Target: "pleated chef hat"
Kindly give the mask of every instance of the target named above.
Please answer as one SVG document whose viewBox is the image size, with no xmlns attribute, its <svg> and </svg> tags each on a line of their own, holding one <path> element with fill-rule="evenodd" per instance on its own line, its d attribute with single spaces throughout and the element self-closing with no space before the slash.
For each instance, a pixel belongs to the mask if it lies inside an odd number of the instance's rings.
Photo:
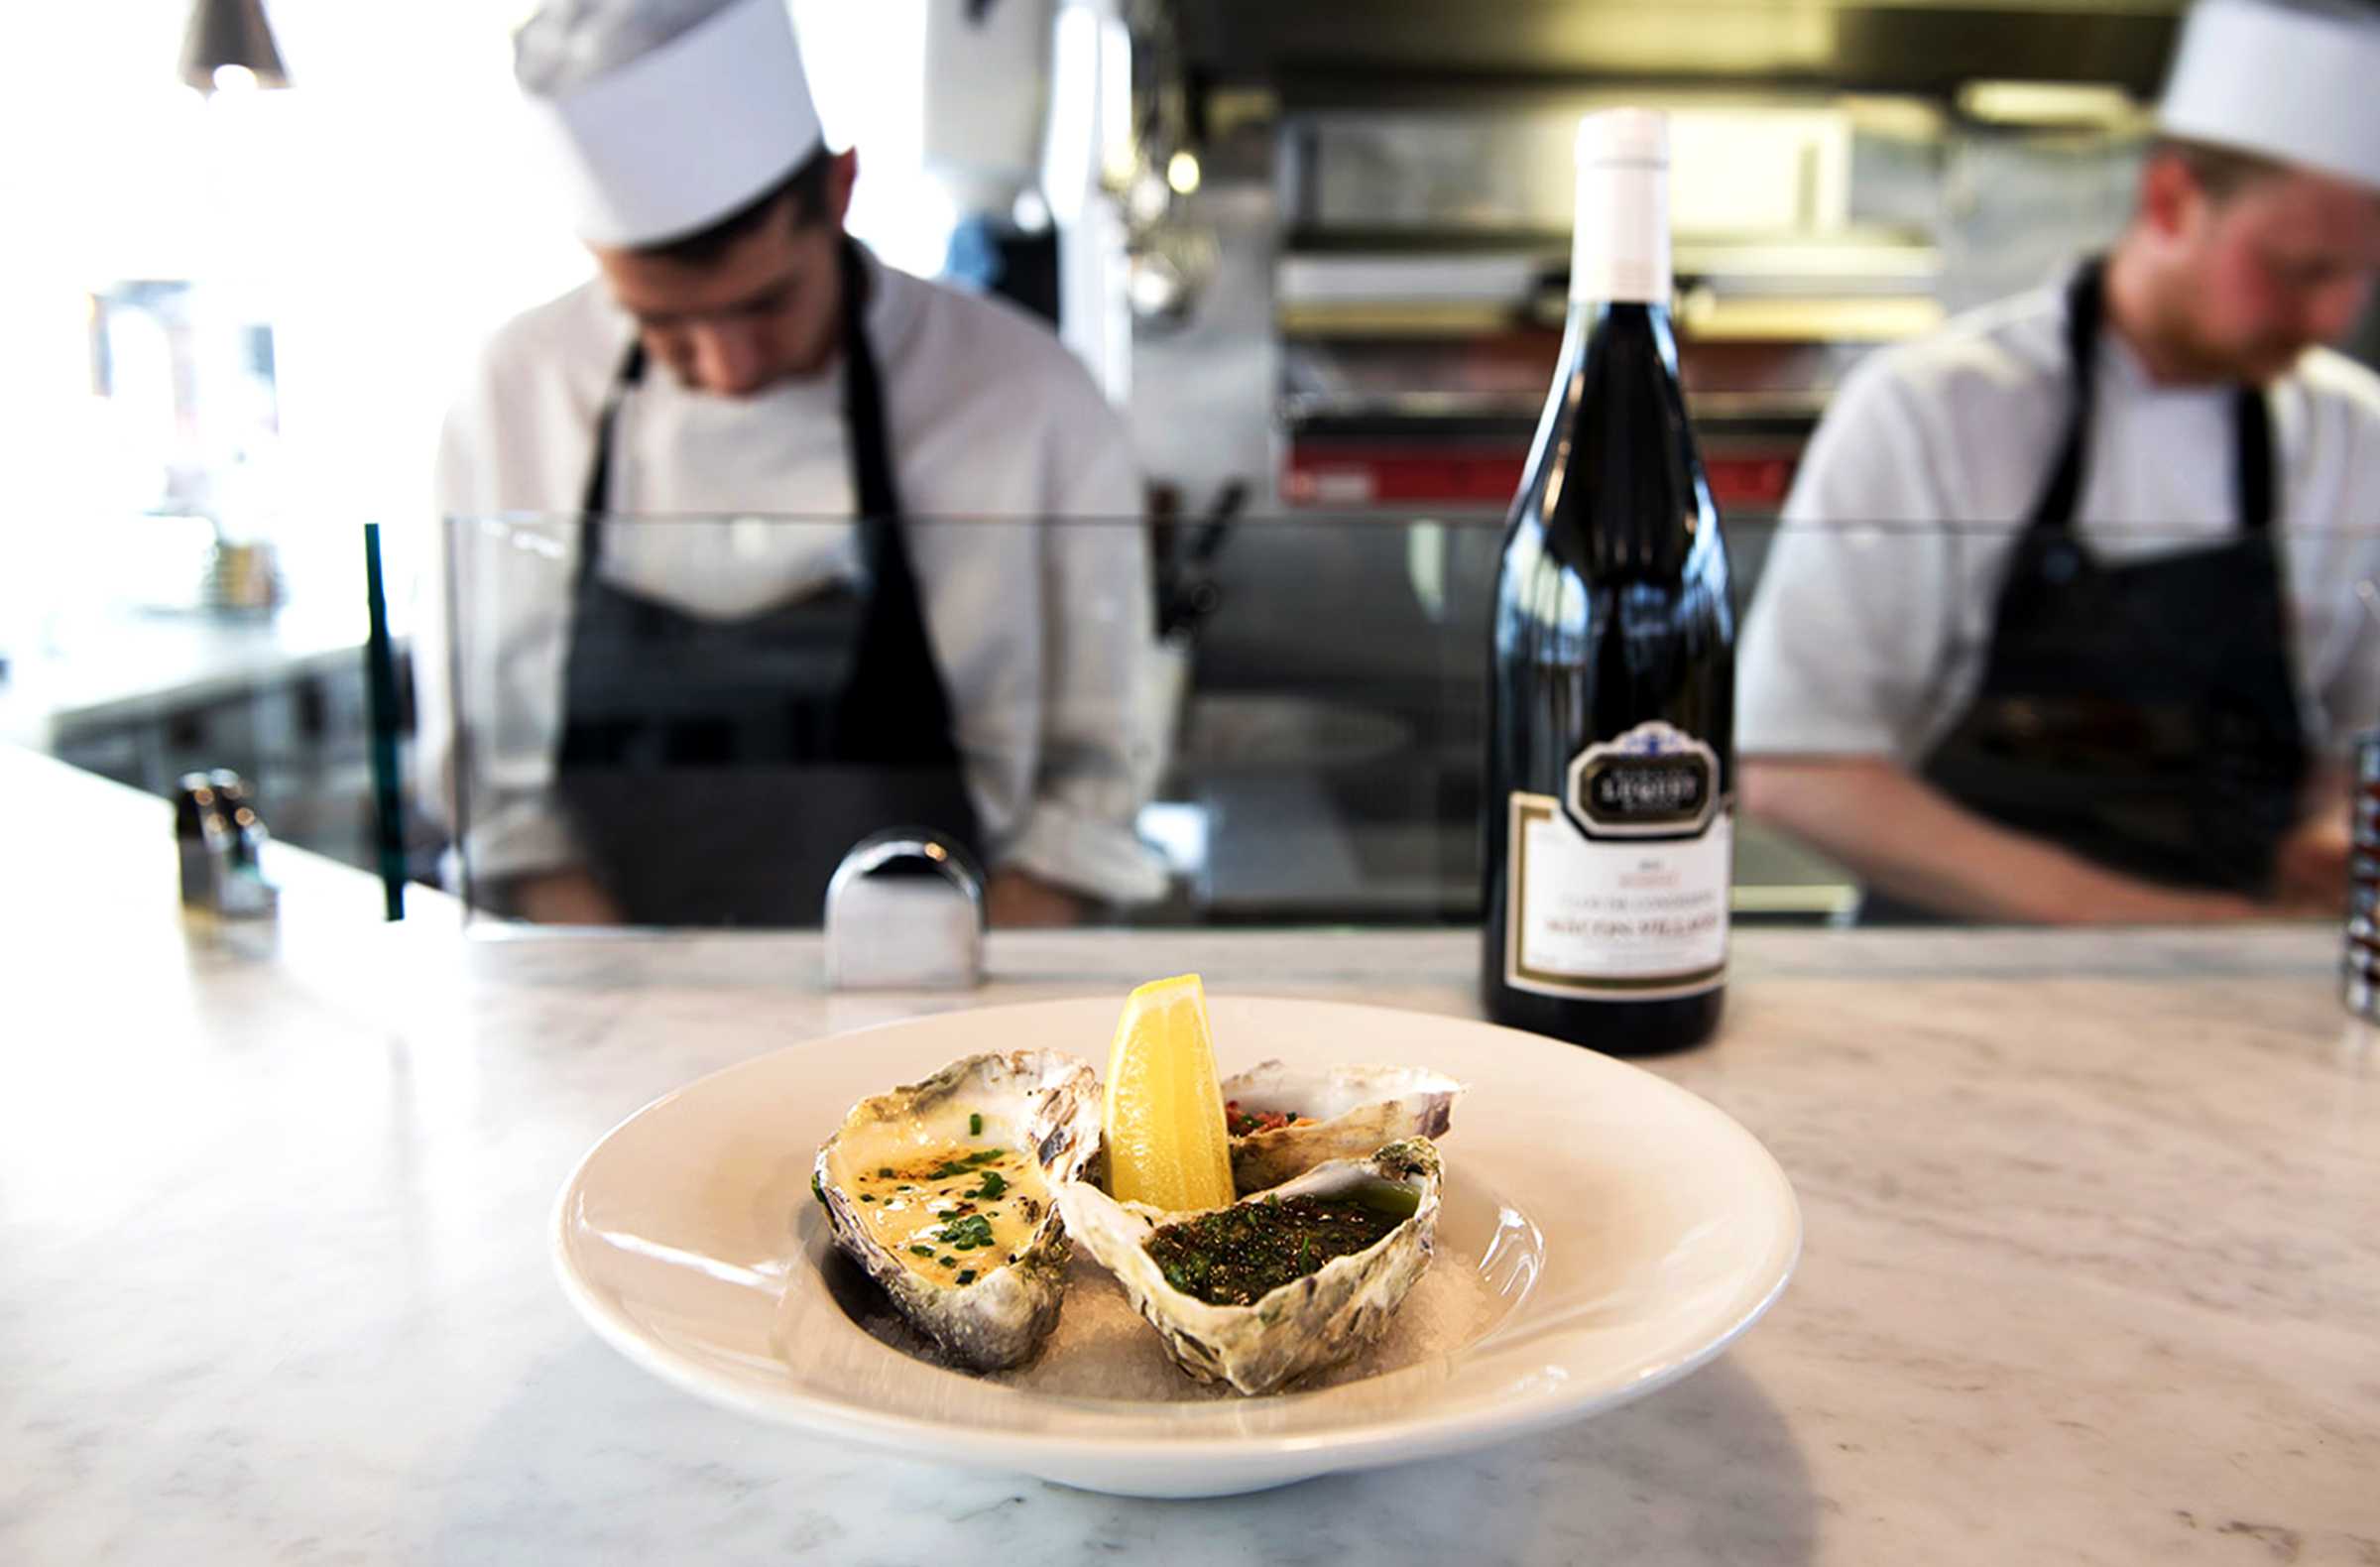
<svg viewBox="0 0 2380 1567">
<path fill-rule="evenodd" d="M 2354 0 L 2200 0 L 2185 24 L 2158 115 L 2160 128 L 2173 136 L 2236 150 L 2380 188 L 2380 5 Z"/>
<path fill-rule="evenodd" d="M 590 244 L 608 247 L 646 246 L 693 233 L 731 214 L 779 181 L 823 145 L 820 125 L 784 0 L 549 0 L 515 37 L 515 71 L 527 98 L 535 138 L 543 145 L 576 233 Z"/>
</svg>

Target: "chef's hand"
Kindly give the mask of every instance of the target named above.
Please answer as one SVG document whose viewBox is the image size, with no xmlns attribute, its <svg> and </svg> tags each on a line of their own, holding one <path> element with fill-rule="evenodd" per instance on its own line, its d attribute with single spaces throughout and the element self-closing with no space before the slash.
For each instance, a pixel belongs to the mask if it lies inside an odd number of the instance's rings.
<svg viewBox="0 0 2380 1567">
<path fill-rule="evenodd" d="M 624 923 L 624 915 L 618 904 L 588 873 L 578 867 L 531 874 L 515 880 L 511 888 L 511 914 L 536 924 L 572 925 L 612 925 Z"/>
<path fill-rule="evenodd" d="M 1079 896 L 1012 866 L 992 874 L 985 894 L 989 924 L 999 927 L 1056 927 L 1083 923 L 1089 906 Z"/>
<path fill-rule="evenodd" d="M 2346 901 L 2347 869 L 2352 846 L 2344 807 L 2313 814 L 2280 843 L 2276 852 L 2273 901 L 2280 912 L 2307 917 L 2336 917 L 2343 912 Z"/>
</svg>

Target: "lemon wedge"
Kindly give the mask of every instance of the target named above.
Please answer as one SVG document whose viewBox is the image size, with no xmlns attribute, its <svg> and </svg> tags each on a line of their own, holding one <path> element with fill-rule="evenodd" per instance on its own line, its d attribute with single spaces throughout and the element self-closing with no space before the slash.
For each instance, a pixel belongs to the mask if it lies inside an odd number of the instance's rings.
<svg viewBox="0 0 2380 1567">
<path fill-rule="evenodd" d="M 1201 978 L 1194 974 L 1146 983 L 1130 994 L 1113 1040 L 1105 1087 L 1105 1124 L 1109 1190 L 1114 1197 L 1171 1211 L 1223 1207 L 1235 1201 L 1228 1138 Z"/>
</svg>

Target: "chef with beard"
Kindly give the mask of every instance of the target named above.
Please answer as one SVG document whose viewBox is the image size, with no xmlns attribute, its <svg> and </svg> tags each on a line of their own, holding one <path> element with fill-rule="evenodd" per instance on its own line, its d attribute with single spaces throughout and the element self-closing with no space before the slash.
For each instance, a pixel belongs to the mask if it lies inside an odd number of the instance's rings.
<svg viewBox="0 0 2380 1567">
<path fill-rule="evenodd" d="M 2330 349 L 2366 310 L 2380 263 L 2380 8 L 2331 0 L 2203 0 L 2186 20 L 2127 226 L 2104 255 L 2082 259 L 2050 287 L 1962 316 L 1934 336 L 1878 353 L 1847 378 L 1814 437 L 1745 625 L 1738 733 L 1747 808 L 1829 850 L 1867 884 L 1870 914 L 2045 921 L 2195 921 L 2342 906 L 2346 848 L 2345 742 L 2380 719 L 2380 628 L 2356 594 L 2380 567 L 2380 376 Z"/>
</svg>

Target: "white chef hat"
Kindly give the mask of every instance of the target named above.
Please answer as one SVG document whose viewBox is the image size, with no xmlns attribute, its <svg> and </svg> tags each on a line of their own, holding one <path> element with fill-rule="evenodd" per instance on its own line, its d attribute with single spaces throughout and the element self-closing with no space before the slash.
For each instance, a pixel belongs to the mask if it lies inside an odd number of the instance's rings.
<svg viewBox="0 0 2380 1567">
<path fill-rule="evenodd" d="M 642 247 L 693 233 L 737 211 L 779 181 L 822 146 L 821 129 L 784 0 L 549 0 L 515 37 L 515 70 L 528 101 L 534 136 L 544 145 L 574 229 L 584 241 L 606 247 Z"/>
<path fill-rule="evenodd" d="M 2157 117 L 2161 130 L 2173 136 L 2248 153 L 2380 188 L 2380 6 L 2357 0 L 2199 0 L 2186 21 Z"/>
</svg>

